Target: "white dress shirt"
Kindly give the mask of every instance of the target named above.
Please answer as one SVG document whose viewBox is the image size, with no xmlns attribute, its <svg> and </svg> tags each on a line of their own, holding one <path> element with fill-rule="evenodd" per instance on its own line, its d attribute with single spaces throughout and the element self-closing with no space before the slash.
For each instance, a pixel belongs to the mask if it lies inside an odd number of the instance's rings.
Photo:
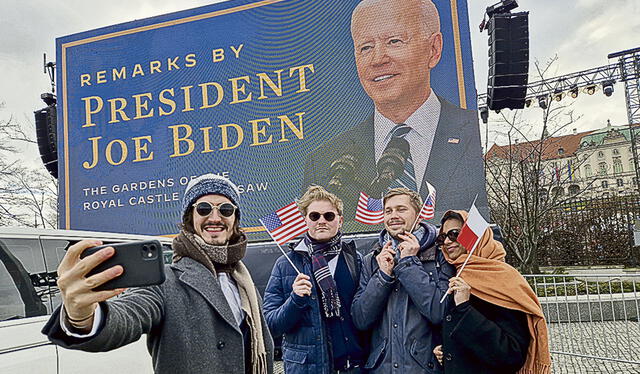
<svg viewBox="0 0 640 374">
<path fill-rule="evenodd" d="M 418 190 L 422 185 L 422 180 L 425 173 L 433 143 L 441 111 L 441 104 L 436 95 L 432 92 L 428 98 L 404 123 L 413 129 L 403 138 L 409 143 L 410 151 L 415 170 L 415 174 Z M 397 124 L 383 116 L 376 107 L 374 115 L 374 131 L 375 159 L 377 163 L 390 140 L 390 133 Z"/>
</svg>

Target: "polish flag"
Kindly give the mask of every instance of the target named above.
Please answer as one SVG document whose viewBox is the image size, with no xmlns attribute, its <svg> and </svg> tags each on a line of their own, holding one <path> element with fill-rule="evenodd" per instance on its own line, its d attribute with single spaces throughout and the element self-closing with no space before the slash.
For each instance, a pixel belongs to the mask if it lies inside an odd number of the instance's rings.
<svg viewBox="0 0 640 374">
<path fill-rule="evenodd" d="M 469 211 L 468 219 L 462 227 L 457 240 L 467 251 L 471 253 L 474 251 L 477 244 L 487 228 L 490 226 L 481 215 L 477 209 L 474 203 Z"/>
</svg>

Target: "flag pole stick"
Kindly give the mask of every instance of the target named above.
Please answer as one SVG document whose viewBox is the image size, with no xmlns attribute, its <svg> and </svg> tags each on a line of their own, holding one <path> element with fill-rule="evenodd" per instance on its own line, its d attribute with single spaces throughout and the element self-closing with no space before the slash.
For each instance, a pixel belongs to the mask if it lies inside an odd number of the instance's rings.
<svg viewBox="0 0 640 374">
<path fill-rule="evenodd" d="M 476 248 L 478 243 L 479 243 L 479 239 L 474 245 L 471 251 L 470 251 L 461 268 L 458 272 L 456 276 L 457 277 L 459 277 Z M 445 293 L 441 299 L 440 302 L 441 303 L 445 300 L 446 296 L 450 293 Z"/>
<path fill-rule="evenodd" d="M 480 237 L 474 244 L 465 261 L 460 269 L 455 277 L 459 277 L 462 272 L 476 248 L 479 242 Z M 440 302 L 441 303 L 445 300 L 446 296 L 450 293 L 445 293 L 441 299 Z M 477 193 L 472 204 L 472 208 L 473 207 L 478 196 L 478 194 Z"/>
<path fill-rule="evenodd" d="M 423 203 L 423 205 L 418 213 L 417 217 L 411 228 L 410 233 L 413 233 L 419 221 L 421 221 L 421 217 L 420 213 L 421 213 L 423 208 L 424 208 L 425 203 Z"/>
<path fill-rule="evenodd" d="M 263 226 L 269 235 L 274 241 L 284 256 L 288 261 L 297 273 L 299 276 L 301 273 L 291 260 L 283 249 L 278 242 L 272 235 L 270 231 L 267 228 L 262 219 L 259 219 L 259 221 Z"/>
</svg>

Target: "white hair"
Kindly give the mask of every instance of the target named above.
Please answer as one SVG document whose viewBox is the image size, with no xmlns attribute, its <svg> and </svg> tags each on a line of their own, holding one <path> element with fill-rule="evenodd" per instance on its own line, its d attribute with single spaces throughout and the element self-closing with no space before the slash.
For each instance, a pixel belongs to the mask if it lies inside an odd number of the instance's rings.
<svg viewBox="0 0 640 374">
<path fill-rule="evenodd" d="M 415 0 L 419 2 L 419 6 L 421 10 L 420 14 L 422 19 L 421 25 L 425 36 L 429 36 L 440 31 L 440 18 L 438 10 L 432 0 Z M 352 13 L 351 24 L 351 33 L 353 36 L 353 23 L 354 17 L 358 10 L 366 6 L 378 3 L 388 3 L 393 1 L 404 2 L 408 0 L 362 0 L 356 7 Z"/>
</svg>

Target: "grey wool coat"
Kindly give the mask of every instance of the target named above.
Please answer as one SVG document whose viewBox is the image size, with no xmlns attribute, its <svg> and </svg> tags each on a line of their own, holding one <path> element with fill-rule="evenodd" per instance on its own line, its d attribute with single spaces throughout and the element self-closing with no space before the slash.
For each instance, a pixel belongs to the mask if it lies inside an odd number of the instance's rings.
<svg viewBox="0 0 640 374">
<path fill-rule="evenodd" d="M 166 280 L 162 285 L 142 288 L 132 288 L 121 296 L 101 304 L 105 313 L 104 322 L 94 337 L 81 339 L 67 336 L 60 326 L 60 307 L 56 310 L 42 330 L 52 342 L 65 348 L 94 352 L 102 352 L 112 350 L 138 340 L 142 334 L 147 334 L 147 346 L 152 358 L 155 373 L 244 373 L 243 337 L 218 282 L 205 266 L 189 258 L 183 258 L 178 262 L 165 267 Z M 261 321 L 267 354 L 268 373 L 273 373 L 273 342 L 263 316 Z"/>
</svg>

